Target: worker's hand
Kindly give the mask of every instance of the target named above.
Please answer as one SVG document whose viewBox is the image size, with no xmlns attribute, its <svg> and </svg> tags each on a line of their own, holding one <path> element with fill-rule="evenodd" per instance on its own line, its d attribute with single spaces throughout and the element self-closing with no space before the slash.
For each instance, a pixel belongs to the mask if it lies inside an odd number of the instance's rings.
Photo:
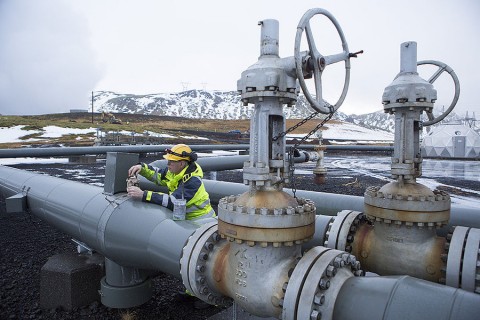
<svg viewBox="0 0 480 320">
<path fill-rule="evenodd" d="M 142 165 L 138 164 L 133 166 L 128 170 L 128 176 L 130 177 L 135 176 L 140 172 L 142 167 L 140 166 Z"/>
<path fill-rule="evenodd" d="M 127 189 L 128 195 L 134 198 L 140 198 L 140 200 L 143 196 L 144 191 L 139 188 L 140 187 L 133 186 L 129 186 L 131 187 L 127 187 Z"/>
</svg>

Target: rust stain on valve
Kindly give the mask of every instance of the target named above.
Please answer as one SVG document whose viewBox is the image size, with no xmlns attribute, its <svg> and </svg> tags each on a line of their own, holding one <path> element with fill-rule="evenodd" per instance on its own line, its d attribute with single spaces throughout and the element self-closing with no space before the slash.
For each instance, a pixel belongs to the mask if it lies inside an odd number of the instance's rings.
<svg viewBox="0 0 480 320">
<path fill-rule="evenodd" d="M 314 183 L 318 185 L 323 184 L 325 183 L 326 179 L 325 175 L 321 174 L 314 174 Z"/>
<path fill-rule="evenodd" d="M 230 268 L 228 260 L 230 248 L 230 243 L 226 243 L 220 250 L 215 261 L 213 269 L 213 278 L 217 283 L 217 287 L 224 295 L 227 291 L 227 284 L 221 279 L 228 279 L 227 274 Z"/>
<path fill-rule="evenodd" d="M 274 209 L 279 208 L 294 207 L 298 206 L 297 200 L 292 196 L 284 192 L 274 190 L 276 191 L 257 191 L 253 192 L 249 191 L 244 193 L 237 198 L 236 204 L 251 208 L 261 208 Z"/>
</svg>

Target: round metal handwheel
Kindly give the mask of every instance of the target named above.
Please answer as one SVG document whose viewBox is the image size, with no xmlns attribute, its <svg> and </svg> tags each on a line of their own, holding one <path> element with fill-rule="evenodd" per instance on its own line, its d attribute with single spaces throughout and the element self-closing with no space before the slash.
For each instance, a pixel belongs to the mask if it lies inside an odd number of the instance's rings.
<svg viewBox="0 0 480 320">
<path fill-rule="evenodd" d="M 323 114 L 327 114 L 336 111 L 341 105 L 345 99 L 349 84 L 350 78 L 350 56 L 347 43 L 342 30 L 339 24 L 332 14 L 325 10 L 317 8 L 308 10 L 301 19 L 297 27 L 297 31 L 295 41 L 294 55 L 296 67 L 296 74 L 303 92 L 306 98 L 309 102 L 314 110 Z M 326 16 L 334 25 L 341 39 L 343 52 L 336 54 L 327 56 L 323 56 L 318 50 L 315 44 L 310 24 L 311 18 L 318 14 Z M 342 93 L 338 101 L 334 105 L 330 105 L 322 98 L 322 74 L 327 65 L 333 64 L 341 61 L 345 61 L 345 79 Z M 303 71 L 303 68 L 306 63 L 313 67 L 313 74 L 316 94 L 314 98 L 307 88 Z M 309 50 L 304 61 L 300 50 L 301 38 L 305 29 Z"/>
<path fill-rule="evenodd" d="M 455 87 L 455 93 L 452 101 L 449 107 L 442 114 L 437 117 L 434 116 L 432 110 L 426 111 L 426 114 L 429 120 L 424 122 L 422 126 L 429 126 L 437 123 L 445 118 L 453 109 L 455 107 L 459 97 L 460 91 L 460 84 L 458 78 L 453 69 L 443 62 L 432 60 L 417 61 L 417 66 L 424 65 L 434 65 L 438 67 L 437 71 L 427 80 L 431 84 L 436 81 L 443 72 L 447 72 L 453 80 Z"/>
</svg>

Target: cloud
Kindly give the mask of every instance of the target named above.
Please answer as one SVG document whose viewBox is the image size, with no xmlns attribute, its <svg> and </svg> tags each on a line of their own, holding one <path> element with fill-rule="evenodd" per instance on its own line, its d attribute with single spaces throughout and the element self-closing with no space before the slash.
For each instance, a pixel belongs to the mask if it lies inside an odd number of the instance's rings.
<svg viewBox="0 0 480 320">
<path fill-rule="evenodd" d="M 60 0 L 29 1 L 25 0 L 1 0 L 0 5 L 0 114 L 39 114 L 67 112 L 73 108 L 89 109 L 89 93 L 95 86 L 102 76 L 102 71 L 95 59 L 94 53 L 89 42 L 89 33 L 87 21 Z"/>
</svg>

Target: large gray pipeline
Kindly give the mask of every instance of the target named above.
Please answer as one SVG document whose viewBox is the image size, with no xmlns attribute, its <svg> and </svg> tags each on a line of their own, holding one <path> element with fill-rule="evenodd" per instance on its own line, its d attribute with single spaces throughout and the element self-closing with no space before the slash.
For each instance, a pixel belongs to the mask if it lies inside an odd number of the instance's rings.
<svg viewBox="0 0 480 320">
<path fill-rule="evenodd" d="M 379 319 L 390 320 L 402 320 L 406 319 L 413 320 L 434 319 L 439 320 L 478 319 L 480 312 L 480 307 L 478 295 L 466 291 L 445 286 L 407 276 L 395 276 L 391 277 L 352 277 L 346 280 L 338 294 L 332 319 L 350 320 L 348 319 L 363 320 Z"/>
<path fill-rule="evenodd" d="M 157 206 L 129 200 L 125 195 L 113 196 L 105 196 L 101 188 L 80 183 L 6 167 L 0 166 L 0 189 L 6 197 L 18 193 L 26 193 L 30 210 L 44 220 L 90 246 L 122 266 L 166 272 L 179 277 L 180 263 L 183 248 L 198 226 L 188 221 L 176 222 L 172 221 L 170 212 Z M 349 279 L 336 290 L 331 290 L 336 301 L 332 319 L 373 319 L 377 318 L 390 319 L 473 319 L 480 311 L 477 296 L 464 291 L 434 284 L 413 278 L 370 277 L 363 279 L 354 278 Z M 111 289 L 102 283 L 104 290 Z M 325 228 L 326 220 L 320 224 Z M 115 308 L 114 300 L 111 305 Z M 431 295 L 434 290 L 435 296 Z"/>
<path fill-rule="evenodd" d="M 188 221 L 173 221 L 171 211 L 157 205 L 132 200 L 124 194 L 110 196 L 105 194 L 102 188 L 90 185 L 2 166 L 0 166 L 0 189 L 5 197 L 20 193 L 26 194 L 28 206 L 31 212 L 43 220 L 84 243 L 120 265 L 165 272 L 180 278 L 180 267 L 179 263 L 183 248 L 189 236 L 198 228 L 198 224 Z"/>
</svg>

